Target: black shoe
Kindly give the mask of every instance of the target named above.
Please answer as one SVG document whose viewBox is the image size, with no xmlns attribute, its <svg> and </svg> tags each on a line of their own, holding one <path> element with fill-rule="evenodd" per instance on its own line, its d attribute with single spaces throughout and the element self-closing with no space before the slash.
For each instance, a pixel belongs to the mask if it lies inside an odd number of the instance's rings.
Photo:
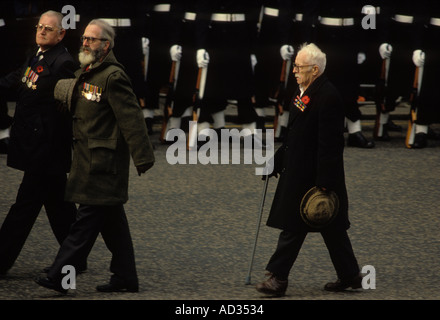
<svg viewBox="0 0 440 320">
<path fill-rule="evenodd" d="M 256 123 L 256 128 L 258 129 L 265 130 L 265 118 L 263 117 L 258 117 Z"/>
<path fill-rule="evenodd" d="M 428 127 L 427 139 L 428 138 L 430 140 L 440 140 L 440 134 L 433 130 L 432 128 Z"/>
<path fill-rule="evenodd" d="M 388 120 L 388 121 L 385 125 L 384 123 L 384 128 L 388 130 L 388 131 L 397 132 L 401 132 L 402 130 L 402 126 L 396 125 L 392 120 Z"/>
<path fill-rule="evenodd" d="M 382 130 L 382 135 L 380 136 L 375 132 L 374 136 L 374 140 L 379 141 L 390 141 L 391 139 L 388 133 L 388 130 L 385 125 L 383 125 Z"/>
<path fill-rule="evenodd" d="M 5 138 L 0 140 L 0 154 L 7 154 L 8 152 L 9 142 L 9 138 Z"/>
<path fill-rule="evenodd" d="M 373 148 L 375 145 L 373 141 L 368 141 L 363 135 L 360 131 L 359 131 L 352 134 L 349 134 L 347 144 L 349 146 L 363 148 Z"/>
<path fill-rule="evenodd" d="M 413 146 L 412 144 L 412 148 L 420 148 L 418 149 L 425 148 L 427 145 L 428 135 L 425 133 L 417 133 L 415 136 Z"/>
<path fill-rule="evenodd" d="M 349 288 L 354 289 L 358 289 L 362 287 L 362 275 L 358 275 L 353 278 L 349 280 L 345 280 L 337 279 L 337 281 L 328 283 L 325 285 L 324 290 L 329 291 L 336 292 L 340 292 L 345 290 Z"/>
<path fill-rule="evenodd" d="M 97 291 L 102 292 L 139 292 L 138 285 L 134 285 L 130 286 L 126 284 L 118 283 L 113 282 L 115 283 L 110 282 L 110 283 L 102 285 L 98 285 L 96 288 Z"/>
<path fill-rule="evenodd" d="M 45 287 L 46 288 L 54 290 L 63 294 L 67 294 L 68 290 L 63 288 L 62 287 L 60 283 L 56 283 L 56 282 L 46 277 L 42 277 L 35 279 L 35 282 L 41 286 Z"/>
</svg>

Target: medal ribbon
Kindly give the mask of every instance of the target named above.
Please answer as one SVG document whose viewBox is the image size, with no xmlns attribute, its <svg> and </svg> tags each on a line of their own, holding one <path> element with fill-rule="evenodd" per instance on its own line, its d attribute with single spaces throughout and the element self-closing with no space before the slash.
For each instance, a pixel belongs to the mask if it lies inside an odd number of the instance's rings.
<svg viewBox="0 0 440 320">
<path fill-rule="evenodd" d="M 102 88 L 97 87 L 99 86 L 92 85 L 88 83 L 84 83 L 83 86 L 83 95 L 89 94 L 96 97 L 101 95 L 102 93 Z"/>
<path fill-rule="evenodd" d="M 306 104 L 302 101 L 299 95 L 297 95 L 296 99 L 294 100 L 294 104 L 302 113 L 307 108 Z"/>
</svg>

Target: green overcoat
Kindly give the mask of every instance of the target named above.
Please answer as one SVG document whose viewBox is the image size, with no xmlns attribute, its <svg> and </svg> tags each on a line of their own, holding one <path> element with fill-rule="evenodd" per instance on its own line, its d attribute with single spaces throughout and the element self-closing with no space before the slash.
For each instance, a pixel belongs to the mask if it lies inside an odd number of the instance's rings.
<svg viewBox="0 0 440 320">
<path fill-rule="evenodd" d="M 71 96 L 70 107 L 73 117 L 73 153 L 72 166 L 68 179 L 66 189 L 66 200 L 80 204 L 93 205 L 113 205 L 125 203 L 128 199 L 128 190 L 130 155 L 135 166 L 145 165 L 154 163 L 155 158 L 142 113 L 129 78 L 125 72 L 123 67 L 116 59 L 112 51 L 103 60 L 89 69 L 81 69 L 76 72 L 76 82 Z"/>
</svg>

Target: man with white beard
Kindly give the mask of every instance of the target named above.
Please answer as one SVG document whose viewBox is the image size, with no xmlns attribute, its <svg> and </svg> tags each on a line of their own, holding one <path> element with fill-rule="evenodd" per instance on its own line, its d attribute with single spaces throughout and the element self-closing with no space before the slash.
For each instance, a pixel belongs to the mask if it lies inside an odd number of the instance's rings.
<svg viewBox="0 0 440 320">
<path fill-rule="evenodd" d="M 73 288 L 63 285 L 63 267 L 71 265 L 75 266 L 78 260 L 88 256 L 100 232 L 112 256 L 110 270 L 113 274 L 108 284 L 97 286 L 99 292 L 139 291 L 133 246 L 128 224 L 123 205 L 128 199 L 128 187 L 130 160 L 131 155 L 139 176 L 154 165 L 154 156 L 141 109 L 124 68 L 117 60 L 112 52 L 115 34 L 113 28 L 104 20 L 92 20 L 86 28 L 81 39 L 83 43 L 79 55 L 81 69 L 75 72 L 76 78 L 58 82 L 54 93 L 56 99 L 67 105 L 73 115 L 73 128 L 74 144 L 72 166 L 66 188 L 66 199 L 79 204 L 77 218 L 67 238 L 63 243 L 46 278 L 40 278 L 35 281 L 40 285 L 64 293 Z"/>
</svg>

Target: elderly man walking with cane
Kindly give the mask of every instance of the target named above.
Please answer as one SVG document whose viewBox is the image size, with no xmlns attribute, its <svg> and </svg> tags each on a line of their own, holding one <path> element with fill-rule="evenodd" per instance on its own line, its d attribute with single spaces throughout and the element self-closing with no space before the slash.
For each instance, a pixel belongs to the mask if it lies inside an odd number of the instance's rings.
<svg viewBox="0 0 440 320">
<path fill-rule="evenodd" d="M 362 283 L 359 267 L 346 230 L 350 227 L 348 216 L 348 200 L 345 181 L 343 157 L 344 141 L 344 113 L 340 95 L 323 73 L 326 65 L 326 55 L 314 44 L 304 44 L 296 56 L 293 70 L 299 86 L 290 107 L 290 115 L 286 139 L 275 155 L 273 173 L 269 176 L 280 176 L 267 224 L 269 226 L 281 229 L 277 247 L 266 268 L 269 273 L 269 279 L 255 286 L 258 291 L 270 295 L 281 296 L 285 294 L 288 284 L 288 276 L 308 232 L 320 232 L 327 247 L 338 278 L 336 282 L 326 284 L 324 289 L 330 291 L 341 291 L 351 287 L 353 289 L 360 288 Z"/>
</svg>

